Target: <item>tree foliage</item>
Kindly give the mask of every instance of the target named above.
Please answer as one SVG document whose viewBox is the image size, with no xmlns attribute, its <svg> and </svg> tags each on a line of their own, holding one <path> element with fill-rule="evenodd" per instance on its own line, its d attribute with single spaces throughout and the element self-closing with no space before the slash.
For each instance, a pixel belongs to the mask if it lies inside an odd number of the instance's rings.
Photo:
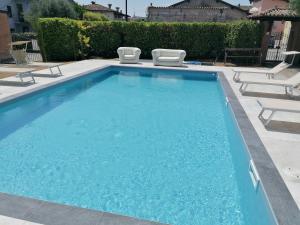
<svg viewBox="0 0 300 225">
<path fill-rule="evenodd" d="M 25 19 L 32 25 L 33 29 L 37 30 L 37 22 L 38 18 L 51 18 L 55 17 L 68 18 L 76 19 L 80 17 L 77 11 L 79 11 L 79 5 L 78 7 L 74 7 L 76 6 L 74 2 L 69 0 L 31 0 L 31 7 L 29 11 L 25 16 Z"/>
<path fill-rule="evenodd" d="M 294 9 L 299 15 L 300 13 L 300 0 L 290 0 L 290 4 L 293 10 Z"/>
</svg>

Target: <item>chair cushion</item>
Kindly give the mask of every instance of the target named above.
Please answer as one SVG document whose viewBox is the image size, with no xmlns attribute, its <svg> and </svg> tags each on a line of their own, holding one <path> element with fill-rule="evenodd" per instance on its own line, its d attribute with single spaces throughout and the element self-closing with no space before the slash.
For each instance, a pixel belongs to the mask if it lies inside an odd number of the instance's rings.
<svg viewBox="0 0 300 225">
<path fill-rule="evenodd" d="M 124 59 L 135 59 L 137 57 L 134 55 L 124 55 Z"/>
<path fill-rule="evenodd" d="M 181 59 L 178 57 L 158 57 L 159 62 L 160 61 L 171 62 L 175 61 L 179 61 Z"/>
</svg>

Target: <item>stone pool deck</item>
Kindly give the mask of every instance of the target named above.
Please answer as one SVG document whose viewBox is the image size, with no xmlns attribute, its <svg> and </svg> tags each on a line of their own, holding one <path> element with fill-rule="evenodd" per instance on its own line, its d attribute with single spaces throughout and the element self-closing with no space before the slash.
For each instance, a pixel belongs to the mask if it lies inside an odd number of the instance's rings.
<svg viewBox="0 0 300 225">
<path fill-rule="evenodd" d="M 267 129 L 257 117 L 260 111 L 260 107 L 257 102 L 258 98 L 263 99 L 278 98 L 283 99 L 287 98 L 283 94 L 283 88 L 269 86 L 269 87 L 253 85 L 245 95 L 241 95 L 238 89 L 240 85 L 232 80 L 233 74 L 232 68 L 228 67 L 200 66 L 196 65 L 190 65 L 185 68 L 179 68 L 204 71 L 222 72 L 233 90 L 258 135 L 277 168 L 288 189 L 300 209 L 300 180 L 289 175 L 289 168 L 300 175 L 300 114 L 284 113 L 278 113 Z M 88 72 L 96 70 L 108 65 L 119 65 L 118 60 L 98 60 L 86 60 L 63 65 L 61 68 L 64 76 L 56 78 L 48 78 L 36 77 L 37 84 L 25 87 L 20 87 L 0 86 L 0 103 L 14 98 L 46 87 L 84 74 Z M 11 218 L 15 214 L 6 213 L 2 210 L 0 204 L 0 213 L 5 216 L 0 218 L 0 224 L 16 224 L 30 225 L 39 224 L 39 220 L 35 220 L 28 217 L 17 217 L 21 221 Z M 106 221 L 106 224 L 156 224 L 144 221 L 139 223 L 130 218 L 128 223 L 124 221 L 120 223 L 116 220 Z M 291 76 L 294 72 L 288 71 L 279 76 L 275 79 L 283 79 Z M 142 63 L 134 66 L 149 67 L 153 67 L 151 61 L 143 61 Z M 295 101 L 300 100 L 300 90 Z M 15 80 L 15 78 L 9 77 L 4 80 Z M 105 224 L 98 221 L 98 222 L 87 224 Z M 42 73 L 48 73 L 47 69 L 39 72 Z M 65 224 L 67 223 L 51 223 L 43 224 Z M 30 205 L 27 214 L 30 215 Z M 53 213 L 49 210 L 48 214 Z M 36 223 L 28 222 L 29 220 Z"/>
</svg>

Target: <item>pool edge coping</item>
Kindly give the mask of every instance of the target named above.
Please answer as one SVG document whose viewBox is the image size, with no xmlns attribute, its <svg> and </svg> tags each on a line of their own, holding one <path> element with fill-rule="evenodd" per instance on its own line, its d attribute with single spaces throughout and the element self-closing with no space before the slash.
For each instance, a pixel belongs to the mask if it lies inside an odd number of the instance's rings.
<svg viewBox="0 0 300 225">
<path fill-rule="evenodd" d="M 251 159 L 253 160 L 255 164 L 262 182 L 262 187 L 266 198 L 277 221 L 278 225 L 291 225 L 300 224 L 300 217 L 299 210 L 296 203 L 279 173 L 274 163 L 249 119 L 244 109 L 226 77 L 223 71 L 207 71 L 200 68 L 196 69 L 172 67 L 157 67 L 141 65 L 123 65 L 107 64 L 78 74 L 72 75 L 56 81 L 38 86 L 28 90 L 15 94 L 0 99 L 0 105 L 37 92 L 84 76 L 94 72 L 112 67 L 143 68 L 151 69 L 174 70 L 183 70 L 198 72 L 202 72 L 217 73 L 225 96 L 227 97 L 239 129 L 241 133 Z M 70 206 L 44 201 L 2 193 L 0 193 L 0 199 L 6 197 L 14 201 L 14 198 L 19 198 L 24 205 L 37 201 L 46 204 L 51 208 L 55 205 L 61 207 L 65 207 L 70 210 L 75 208 L 86 212 L 84 213 L 93 212 L 103 214 L 104 212 Z M 2 201 L 0 201 L 0 214 L 2 214 L 3 208 Z M 160 223 L 150 221 L 145 223 L 158 224 Z M 18 219 L 23 219 L 13 216 L 9 216 Z M 127 218 L 136 219 L 131 217 L 121 216 Z M 107 213 L 113 215 L 115 214 Z M 55 225 L 55 223 L 50 224 Z"/>
<path fill-rule="evenodd" d="M 234 92 L 228 80 L 223 72 L 218 72 L 219 78 L 222 88 L 234 115 L 234 118 L 242 135 L 243 140 L 251 160 L 252 159 L 260 177 L 260 183 L 266 199 L 270 205 L 270 209 L 278 225 L 293 225 L 300 224 L 300 212 L 296 203 L 280 174 L 271 157 L 267 151 L 262 141 L 251 122 L 246 113 L 238 98 Z"/>
</svg>

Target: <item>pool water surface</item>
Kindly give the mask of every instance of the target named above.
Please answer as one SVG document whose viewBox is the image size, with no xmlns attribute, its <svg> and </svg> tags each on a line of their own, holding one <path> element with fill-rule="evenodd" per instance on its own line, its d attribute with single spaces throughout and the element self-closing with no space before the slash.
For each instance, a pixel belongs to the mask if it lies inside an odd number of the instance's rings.
<svg viewBox="0 0 300 225">
<path fill-rule="evenodd" d="M 111 67 L 42 91 L 24 98 L 0 106 L 0 192 L 7 193 L 60 203 L 109 212 L 176 225 L 229 225 L 233 224 L 246 225 L 270 225 L 274 223 L 262 191 L 253 187 L 248 172 L 249 158 L 240 134 L 229 108 L 226 104 L 225 97 L 216 73 L 206 73 L 163 70 Z"/>
</svg>

